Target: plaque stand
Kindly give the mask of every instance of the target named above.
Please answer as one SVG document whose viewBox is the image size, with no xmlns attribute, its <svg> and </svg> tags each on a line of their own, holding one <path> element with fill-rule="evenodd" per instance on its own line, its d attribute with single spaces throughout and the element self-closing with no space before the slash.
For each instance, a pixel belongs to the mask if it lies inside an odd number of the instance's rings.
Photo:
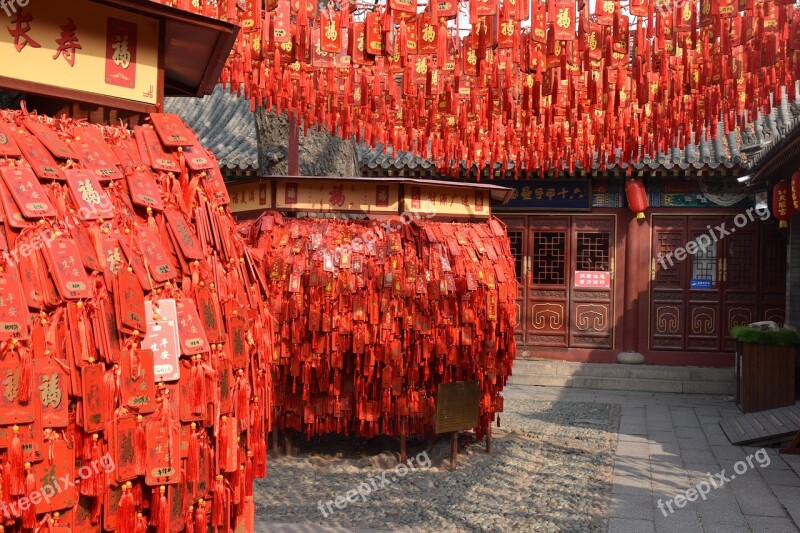
<svg viewBox="0 0 800 533">
<path fill-rule="evenodd" d="M 272 432 L 272 454 L 273 458 L 279 457 L 279 447 L 278 443 L 279 441 L 277 423 Z"/>
<path fill-rule="evenodd" d="M 486 436 L 486 453 L 491 454 L 492 444 L 492 423 L 490 420 L 487 425 Z"/>
<path fill-rule="evenodd" d="M 450 464 L 451 471 L 455 471 L 457 466 L 458 444 L 458 431 L 452 432 L 452 438 L 451 461 L 451 466 Z"/>
</svg>

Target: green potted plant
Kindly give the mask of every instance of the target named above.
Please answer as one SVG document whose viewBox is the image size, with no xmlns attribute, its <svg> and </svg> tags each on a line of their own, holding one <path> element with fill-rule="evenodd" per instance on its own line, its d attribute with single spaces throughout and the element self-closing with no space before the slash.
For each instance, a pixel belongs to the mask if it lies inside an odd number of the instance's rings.
<svg viewBox="0 0 800 533">
<path fill-rule="evenodd" d="M 793 329 L 781 329 L 771 323 L 756 323 L 749 326 L 736 326 L 731 331 L 731 336 L 737 341 L 736 362 L 736 404 L 745 413 L 765 410 L 794 405 L 796 397 L 795 381 L 796 365 L 796 345 L 800 344 L 800 335 Z"/>
</svg>

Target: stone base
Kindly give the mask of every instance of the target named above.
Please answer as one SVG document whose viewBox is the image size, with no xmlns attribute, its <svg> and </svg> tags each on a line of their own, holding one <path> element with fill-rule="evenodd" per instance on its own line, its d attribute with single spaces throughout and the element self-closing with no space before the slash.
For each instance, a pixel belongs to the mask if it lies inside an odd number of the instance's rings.
<svg viewBox="0 0 800 533">
<path fill-rule="evenodd" d="M 641 353 L 635 352 L 620 352 L 617 356 L 617 363 L 622 364 L 633 364 L 637 365 L 645 363 L 645 358 Z"/>
</svg>

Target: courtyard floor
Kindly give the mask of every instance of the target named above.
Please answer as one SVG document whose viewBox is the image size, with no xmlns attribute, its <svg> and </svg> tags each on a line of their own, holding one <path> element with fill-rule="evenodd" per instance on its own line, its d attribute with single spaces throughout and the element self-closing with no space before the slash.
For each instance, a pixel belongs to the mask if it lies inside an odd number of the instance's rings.
<svg viewBox="0 0 800 533">
<path fill-rule="evenodd" d="M 465 446 L 455 473 L 449 472 L 449 442 L 437 443 L 410 471 L 396 470 L 397 455 L 390 452 L 367 456 L 317 453 L 271 459 L 266 480 L 256 480 L 257 531 L 286 533 L 404 531 L 509 531 L 708 532 L 800 532 L 800 456 L 780 456 L 775 449 L 732 446 L 717 423 L 724 414 L 738 412 L 730 397 L 605 391 L 566 388 L 509 386 L 502 395 L 507 399 L 499 430 L 495 430 L 492 455 L 486 455 L 482 442 Z M 411 458 L 421 450 L 410 450 Z"/>
</svg>

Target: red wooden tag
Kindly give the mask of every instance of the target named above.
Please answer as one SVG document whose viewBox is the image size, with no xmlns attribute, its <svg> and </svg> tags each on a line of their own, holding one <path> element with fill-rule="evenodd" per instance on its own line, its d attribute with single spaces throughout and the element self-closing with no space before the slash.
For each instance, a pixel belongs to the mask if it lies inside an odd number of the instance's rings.
<svg viewBox="0 0 800 533">
<path fill-rule="evenodd" d="M 137 426 L 136 416 L 132 415 L 116 417 L 113 422 L 115 471 L 114 472 L 117 482 L 121 483 L 136 478 L 135 443 L 135 433 Z"/>
<path fill-rule="evenodd" d="M 103 271 L 103 267 L 97 257 L 95 247 L 89 234 L 89 230 L 84 224 L 76 223 L 72 233 L 81 255 L 82 262 L 85 268 L 95 272 L 99 272 Z"/>
<path fill-rule="evenodd" d="M 146 266 L 143 259 L 143 254 L 137 250 L 131 248 L 131 239 L 124 237 L 119 237 L 119 243 L 120 247 L 131 266 L 139 281 L 140 285 L 143 289 L 148 291 L 152 290 L 152 282 Z"/>
<path fill-rule="evenodd" d="M 10 193 L 13 197 L 23 216 L 27 218 L 34 218 L 55 217 L 57 214 L 43 187 L 31 169 L 26 167 L 1 167 L 0 172 Z"/>
<path fill-rule="evenodd" d="M 83 423 L 84 431 L 89 434 L 98 432 L 104 430 L 103 410 L 104 384 L 105 366 L 101 364 L 87 365 L 81 369 L 82 386 L 83 398 L 82 402 L 83 414 Z"/>
<path fill-rule="evenodd" d="M 141 414 L 152 413 L 155 409 L 155 381 L 153 371 L 153 353 L 149 350 L 134 350 L 131 354 L 131 350 L 122 350 L 120 361 L 121 374 L 120 379 L 121 404 Z"/>
<path fill-rule="evenodd" d="M 139 236 L 142 248 L 150 274 L 156 282 L 161 283 L 174 279 L 178 274 L 169 259 L 162 242 L 156 234 L 149 227 L 142 227 L 139 231 Z"/>
<path fill-rule="evenodd" d="M 147 327 L 147 321 L 145 311 L 145 301 L 144 292 L 134 273 L 130 272 L 127 268 L 122 268 L 117 275 L 117 281 L 115 291 L 115 297 L 119 304 L 120 312 L 119 317 L 121 326 L 131 331 L 136 330 L 140 332 L 146 331 Z"/>
<path fill-rule="evenodd" d="M 58 134 L 58 133 L 47 124 L 31 118 L 27 118 L 22 122 L 28 130 L 35 135 L 38 140 L 42 142 L 52 155 L 61 159 L 69 159 L 76 158 L 75 154 L 66 143 Z"/>
<path fill-rule="evenodd" d="M 194 172 L 199 172 L 213 168 L 213 164 L 207 152 L 195 137 L 191 146 L 185 146 L 183 149 L 183 153 L 188 167 Z"/>
<path fill-rule="evenodd" d="M 20 158 L 22 155 L 10 129 L 12 126 L 0 120 L 0 157 L 7 158 Z"/>
<path fill-rule="evenodd" d="M 176 173 L 180 172 L 180 167 L 177 160 L 171 154 L 166 152 L 156 133 L 152 128 L 145 127 L 140 129 L 136 130 L 136 134 L 137 138 L 141 137 L 147 149 L 153 169 L 168 172 L 172 172 Z"/>
<path fill-rule="evenodd" d="M 233 399 L 232 388 L 235 382 L 234 371 L 232 364 L 228 359 L 221 359 L 217 369 L 219 376 L 219 413 L 228 415 L 232 412 L 233 406 Z"/>
<path fill-rule="evenodd" d="M 40 409 L 37 404 L 34 408 L 34 421 L 30 424 L 20 426 L 19 434 L 21 439 L 25 462 L 35 463 L 41 461 L 43 458 L 42 454 L 43 432 L 41 425 Z"/>
<path fill-rule="evenodd" d="M 95 505 L 93 497 L 87 496 L 77 496 L 77 502 L 75 503 L 72 515 L 73 520 L 71 529 L 73 533 L 100 533 L 102 529 L 100 521 L 94 522 L 93 519 L 94 514 L 93 510 Z"/>
<path fill-rule="evenodd" d="M 160 190 L 151 171 L 147 170 L 143 170 L 130 173 L 127 178 L 131 199 L 134 203 L 143 207 L 150 207 L 158 211 L 162 211 L 164 206 Z"/>
<path fill-rule="evenodd" d="M 228 473 L 233 472 L 239 469 L 238 452 L 239 448 L 238 439 L 238 421 L 232 417 L 228 417 L 221 422 L 219 430 L 221 435 L 225 431 L 225 437 L 219 436 L 217 443 L 223 440 L 228 443 L 226 449 L 218 449 L 218 466 L 220 470 Z"/>
<path fill-rule="evenodd" d="M 225 340 L 223 336 L 219 305 L 216 293 L 212 291 L 206 286 L 198 286 L 195 292 L 195 297 L 200 315 L 201 321 L 205 329 L 209 343 L 218 344 Z"/>
<path fill-rule="evenodd" d="M 4 182 L 0 182 L 0 201 L 5 215 L 3 220 L 9 227 L 16 229 L 23 229 L 32 225 L 32 223 L 26 220 L 19 208 L 14 197 L 6 186 Z M 14 242 L 9 243 L 13 246 Z"/>
<path fill-rule="evenodd" d="M 183 531 L 185 527 L 185 519 L 189 504 L 187 496 L 187 491 L 185 482 L 167 487 L 167 499 L 170 512 L 170 531 Z"/>
<path fill-rule="evenodd" d="M 154 369 L 155 381 L 160 382 L 170 382 L 179 380 L 180 376 L 180 347 L 178 331 L 178 320 L 176 302 L 172 299 L 157 300 L 156 305 L 149 301 L 145 301 L 145 314 L 147 325 L 146 335 L 142 341 L 142 348 L 153 350 L 155 364 Z"/>
<path fill-rule="evenodd" d="M 103 148 L 107 147 L 104 141 L 98 141 L 89 137 L 81 136 L 79 141 L 77 140 L 72 144 L 72 148 L 77 153 L 80 158 L 83 169 L 94 178 L 101 181 L 115 180 L 119 180 L 125 177 L 117 165 L 119 164 L 119 160 L 115 154 L 110 149 L 106 152 Z"/>
<path fill-rule="evenodd" d="M 122 484 L 112 484 L 106 488 L 103 500 L 103 529 L 106 531 L 115 531 L 119 528 L 118 513 L 121 499 L 123 495 Z"/>
<path fill-rule="evenodd" d="M 23 286 L 18 275 L 17 268 L 11 263 L 7 263 L 0 275 L 0 340 L 8 340 L 12 338 L 17 338 L 25 340 L 29 338 L 30 318 L 25 298 L 23 292 Z"/>
<path fill-rule="evenodd" d="M 187 261 L 198 260 L 204 259 L 205 255 L 202 250 L 198 239 L 195 232 L 187 222 L 185 218 L 180 212 L 173 209 L 169 209 L 164 212 L 173 235 Z"/>
<path fill-rule="evenodd" d="M 37 138 L 23 130 L 16 130 L 14 133 L 14 138 L 25 159 L 31 166 L 34 172 L 40 179 L 47 180 L 55 179 L 60 180 L 65 179 L 63 174 L 58 164 L 50 153 Z"/>
<path fill-rule="evenodd" d="M 135 137 L 126 137 L 118 140 L 118 144 L 111 147 L 113 152 L 117 157 L 123 169 L 127 170 L 136 168 L 149 167 L 149 159 L 143 159 L 141 154 Z"/>
<path fill-rule="evenodd" d="M 183 298 L 176 301 L 177 314 L 178 318 L 179 336 L 182 355 L 190 356 L 210 351 L 210 345 L 201 321 L 194 301 L 189 298 Z"/>
<path fill-rule="evenodd" d="M 8 357 L 0 363 L 0 425 L 26 424 L 31 423 L 34 419 L 34 412 L 33 405 L 30 401 L 27 405 L 20 404 L 18 400 L 19 392 L 19 382 L 21 370 L 19 361 L 12 357 Z"/>
<path fill-rule="evenodd" d="M 198 392 L 194 389 L 195 383 L 194 376 L 192 370 L 194 362 L 183 359 L 180 362 L 182 368 L 179 386 L 180 401 L 179 404 L 179 413 L 181 422 L 200 422 L 206 419 L 207 413 L 207 401 L 204 393 L 206 389 L 201 389 L 200 393 L 204 395 L 196 403 L 200 410 L 194 410 L 194 395 Z M 205 381 L 205 376 L 200 376 L 201 380 Z"/>
<path fill-rule="evenodd" d="M 53 360 L 43 359 L 34 359 L 34 368 L 33 395 L 41 410 L 41 423 L 43 427 L 66 427 L 68 423 L 68 417 L 69 401 L 67 389 L 67 373 L 61 365 Z"/>
<path fill-rule="evenodd" d="M 73 469 L 75 464 L 75 457 L 74 448 L 61 438 L 57 438 L 46 443 L 43 455 L 43 461 L 33 465 L 33 473 L 36 480 L 38 490 L 48 498 L 42 498 L 35 508 L 38 514 L 67 509 L 73 507 L 75 503 L 75 492 L 74 487 L 66 486 L 65 481 L 75 482 Z"/>
<path fill-rule="evenodd" d="M 222 174 L 216 161 L 212 160 L 212 168 L 208 169 L 205 180 L 203 182 L 206 193 L 209 197 L 213 205 L 220 206 L 230 205 L 230 198 Z"/>
<path fill-rule="evenodd" d="M 91 170 L 83 169 L 69 169 L 64 171 L 72 197 L 78 207 L 78 216 L 83 220 L 109 219 L 114 217 L 115 210 L 109 196 Z"/>
<path fill-rule="evenodd" d="M 45 253 L 59 293 L 64 299 L 88 299 L 92 294 L 90 282 L 80 259 L 80 253 L 72 239 L 61 238 L 52 242 L 51 246 L 46 248 Z"/>
<path fill-rule="evenodd" d="M 163 113 L 151 113 L 149 116 L 156 131 L 163 145 L 169 147 L 179 147 L 191 144 L 191 136 L 188 130 L 179 116 L 175 114 Z"/>
<path fill-rule="evenodd" d="M 117 324 L 117 315 L 114 304 L 114 296 L 109 293 L 107 299 L 101 300 L 94 312 L 96 319 L 95 323 L 102 328 L 103 342 L 98 343 L 101 357 L 108 363 L 115 364 L 119 362 L 121 345 L 120 344 L 120 334 Z M 143 304 L 142 306 L 142 317 L 143 315 Z"/>
<path fill-rule="evenodd" d="M 250 361 L 249 354 L 249 348 L 247 340 L 246 327 L 247 323 L 241 312 L 236 315 L 229 313 L 227 318 L 228 330 L 228 342 L 226 347 L 230 349 L 231 356 L 231 360 L 235 369 L 241 369 L 246 367 Z"/>
<path fill-rule="evenodd" d="M 155 486 L 179 483 L 181 479 L 180 462 L 180 430 L 179 425 L 172 423 L 167 419 L 148 421 L 145 428 L 148 453 L 146 459 L 146 466 L 145 483 L 150 486 Z"/>
</svg>

